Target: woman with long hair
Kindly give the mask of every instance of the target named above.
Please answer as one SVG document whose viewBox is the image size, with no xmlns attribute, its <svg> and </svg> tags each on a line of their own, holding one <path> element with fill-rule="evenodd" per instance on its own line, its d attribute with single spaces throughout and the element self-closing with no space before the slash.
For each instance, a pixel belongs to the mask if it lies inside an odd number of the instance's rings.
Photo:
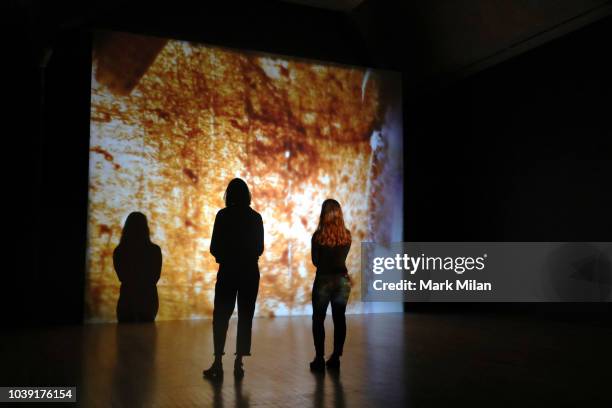
<svg viewBox="0 0 612 408">
<path fill-rule="evenodd" d="M 345 262 L 351 245 L 351 235 L 344 222 L 342 210 L 340 205 L 335 199 L 328 199 L 323 202 L 318 226 L 312 237 L 311 244 L 311 251 L 312 261 L 316 268 L 316 274 L 312 291 L 312 330 L 316 355 L 310 366 L 313 371 L 322 371 L 326 366 L 330 369 L 339 369 L 340 361 L 346 336 L 346 324 L 345 313 L 351 286 L 351 282 Z M 324 321 L 326 316 L 327 308 L 331 304 L 334 327 L 334 344 L 333 353 L 325 363 L 324 356 L 324 344 L 325 336 Z"/>
<path fill-rule="evenodd" d="M 262 216 L 250 207 L 251 195 L 247 185 L 242 179 L 235 178 L 228 184 L 224 197 L 226 207 L 218 211 L 214 224 L 210 247 L 210 251 L 219 265 L 215 290 L 213 317 L 213 325 L 214 361 L 211 367 L 203 372 L 204 376 L 210 379 L 223 379 L 222 359 L 229 322 L 237 299 L 238 305 L 238 317 L 234 374 L 238 380 L 244 376 L 242 357 L 251 355 L 251 331 L 259 283 L 258 257 L 263 253 L 264 243 Z"/>
<path fill-rule="evenodd" d="M 151 242 L 149 229 L 146 216 L 139 212 L 131 212 L 125 222 L 119 244 L 113 252 L 113 264 L 118 277 L 121 283 L 119 299 L 117 305 L 117 318 L 119 322 L 133 322 L 154 321 L 158 311 L 159 303 L 156 285 L 160 277 L 162 264 L 162 255 L 160 247 Z"/>
</svg>

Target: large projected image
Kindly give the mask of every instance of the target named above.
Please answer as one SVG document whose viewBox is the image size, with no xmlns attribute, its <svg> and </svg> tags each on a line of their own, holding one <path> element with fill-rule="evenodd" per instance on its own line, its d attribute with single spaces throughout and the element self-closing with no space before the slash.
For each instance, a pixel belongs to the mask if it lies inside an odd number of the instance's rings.
<svg viewBox="0 0 612 408">
<path fill-rule="evenodd" d="M 359 272 L 362 241 L 391 242 L 402 240 L 403 212 L 401 83 L 396 73 L 227 49 L 179 41 L 117 33 L 97 33 L 94 43 L 92 73 L 86 315 L 88 321 L 115 321 L 120 282 L 113 266 L 113 250 L 118 246 L 126 216 L 137 210 L 147 217 L 152 241 L 161 247 L 163 266 L 157 287 L 159 295 L 159 319 L 186 319 L 212 316 L 215 279 L 218 267 L 208 249 L 216 212 L 224 206 L 223 195 L 229 181 L 236 176 L 245 180 L 252 192 L 252 207 L 263 216 L 265 250 L 259 261 L 261 276 L 256 315 L 267 316 L 310 313 L 311 291 L 315 270 L 310 257 L 311 236 L 317 225 L 322 202 L 333 197 L 341 203 L 353 242 L 346 264 L 354 282 L 347 312 L 352 313 L 373 311 L 372 306 L 361 302 Z"/>
</svg>

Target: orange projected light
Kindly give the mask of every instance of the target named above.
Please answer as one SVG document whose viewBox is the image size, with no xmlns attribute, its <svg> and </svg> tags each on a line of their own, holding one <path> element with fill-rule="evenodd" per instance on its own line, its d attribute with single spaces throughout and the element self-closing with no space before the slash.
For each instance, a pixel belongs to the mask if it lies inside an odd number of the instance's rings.
<svg viewBox="0 0 612 408">
<path fill-rule="evenodd" d="M 162 248 L 163 264 L 159 285 L 159 319 L 186 319 L 212 316 L 215 278 L 218 266 L 208 250 L 216 211 L 223 207 L 223 194 L 230 179 L 241 176 L 252 190 L 252 207 L 264 217 L 265 251 L 259 262 L 261 277 L 256 313 L 260 316 L 310 313 L 310 294 L 315 270 L 310 259 L 310 238 L 316 227 L 322 201 L 331 197 L 340 201 L 354 241 L 346 263 L 354 282 L 348 312 L 365 312 L 359 293 L 360 241 L 392 242 L 402 240 L 402 134 L 399 78 L 391 73 L 231 50 L 183 42 L 122 34 L 98 34 L 94 47 L 92 82 L 86 314 L 89 321 L 114 320 L 120 285 L 113 267 L 112 253 L 119 241 L 124 220 L 131 211 L 140 211 L 148 217 L 152 241 Z"/>
</svg>

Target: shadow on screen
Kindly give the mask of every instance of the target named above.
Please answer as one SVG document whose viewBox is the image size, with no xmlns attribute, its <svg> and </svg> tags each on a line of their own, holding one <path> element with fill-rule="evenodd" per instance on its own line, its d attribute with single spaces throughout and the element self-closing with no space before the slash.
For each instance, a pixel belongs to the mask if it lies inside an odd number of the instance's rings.
<svg viewBox="0 0 612 408">
<path fill-rule="evenodd" d="M 122 322 L 151 322 L 155 320 L 159 307 L 158 293 L 156 285 L 160 277 L 162 264 L 162 256 L 160 247 L 151 242 L 148 224 L 146 216 L 139 212 L 132 212 L 126 219 L 119 244 L 113 252 L 113 264 L 118 278 L 121 283 L 119 299 L 117 305 L 117 321 Z"/>
</svg>

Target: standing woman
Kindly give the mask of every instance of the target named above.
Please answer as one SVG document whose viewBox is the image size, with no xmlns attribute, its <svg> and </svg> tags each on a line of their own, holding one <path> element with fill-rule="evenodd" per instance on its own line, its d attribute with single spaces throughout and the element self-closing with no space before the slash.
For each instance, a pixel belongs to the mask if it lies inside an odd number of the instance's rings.
<svg viewBox="0 0 612 408">
<path fill-rule="evenodd" d="M 235 178 L 228 184 L 224 197 L 226 207 L 218 211 L 216 216 L 211 240 L 210 251 L 219 265 L 215 290 L 213 318 L 213 338 L 215 359 L 211 367 L 203 372 L 204 376 L 211 379 L 223 379 L 222 359 L 228 326 L 237 298 L 238 304 L 238 322 L 234 368 L 234 376 L 241 379 L 244 375 L 241 357 L 250 355 L 252 322 L 258 290 L 259 280 L 258 258 L 263 253 L 264 239 L 262 216 L 250 207 L 251 195 L 247 185 L 242 179 Z"/>
<path fill-rule="evenodd" d="M 341 207 L 337 200 L 327 199 L 323 203 L 318 226 L 311 239 L 311 251 L 312 261 L 316 268 L 316 275 L 312 291 L 312 329 L 316 354 L 315 359 L 310 363 L 311 371 L 322 371 L 326 365 L 330 369 L 339 369 L 340 361 L 346 336 L 346 324 L 345 313 L 351 286 L 349 277 L 345 262 L 351 245 L 351 233 L 345 226 Z M 325 334 L 324 323 L 327 307 L 331 303 L 334 328 L 334 351 L 326 363 L 324 357 L 324 348 Z"/>
</svg>

